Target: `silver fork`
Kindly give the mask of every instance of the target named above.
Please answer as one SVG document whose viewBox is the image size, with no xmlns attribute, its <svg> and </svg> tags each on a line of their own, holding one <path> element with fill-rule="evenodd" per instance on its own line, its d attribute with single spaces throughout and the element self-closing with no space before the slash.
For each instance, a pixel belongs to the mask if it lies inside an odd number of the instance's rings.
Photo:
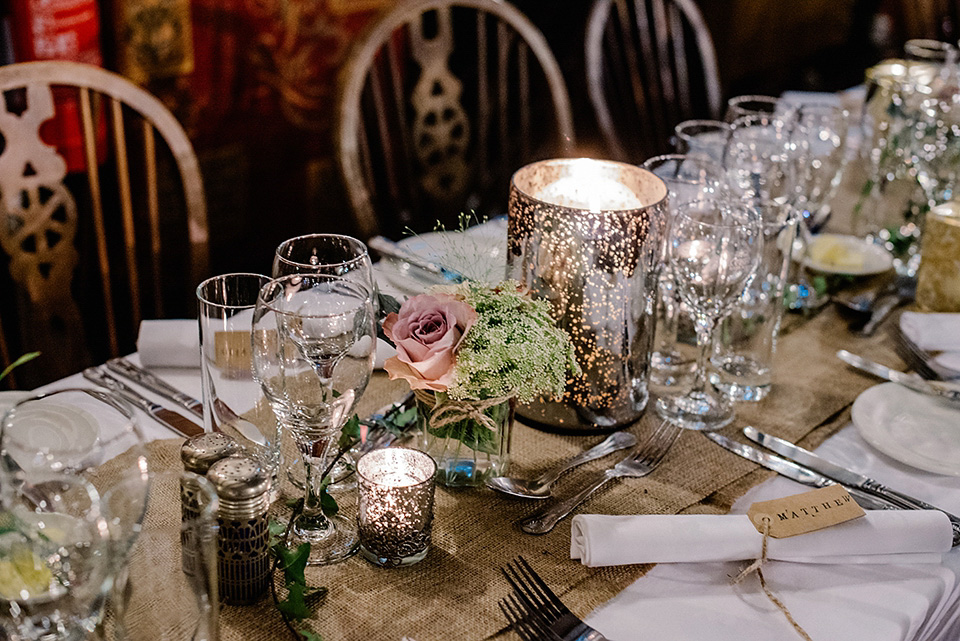
<svg viewBox="0 0 960 641">
<path fill-rule="evenodd" d="M 501 570 L 513 589 L 514 595 L 498 602 L 501 608 L 511 625 L 524 641 L 607 641 L 603 635 L 585 623 L 570 611 L 522 557 L 518 557 Z"/>
<path fill-rule="evenodd" d="M 923 350 L 898 327 L 894 327 L 892 332 L 895 342 L 895 351 L 906 363 L 924 379 L 952 381 L 960 378 L 960 373 L 949 369 L 935 363 L 931 355 Z"/>
<path fill-rule="evenodd" d="M 531 534 L 544 534 L 550 531 L 565 517 L 606 483 L 614 479 L 624 477 L 642 477 L 651 473 L 660 463 L 681 432 L 681 428 L 665 420 L 647 439 L 613 467 L 607 469 L 593 481 L 573 496 L 553 504 L 520 521 L 519 525 L 524 532 Z"/>
</svg>

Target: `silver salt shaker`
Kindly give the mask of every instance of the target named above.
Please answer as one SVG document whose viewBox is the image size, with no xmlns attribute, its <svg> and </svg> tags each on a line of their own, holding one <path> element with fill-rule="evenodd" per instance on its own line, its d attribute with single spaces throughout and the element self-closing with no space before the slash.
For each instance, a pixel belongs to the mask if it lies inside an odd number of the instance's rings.
<svg viewBox="0 0 960 641">
<path fill-rule="evenodd" d="M 215 487 L 219 500 L 218 525 L 218 584 L 221 601 L 234 606 L 255 603 L 268 587 L 271 573 L 268 524 L 269 492 L 271 483 L 269 474 L 255 459 L 243 456 L 236 456 L 217 461 L 207 473 L 207 477 Z"/>
<path fill-rule="evenodd" d="M 242 447 L 228 435 L 216 432 L 206 432 L 185 441 L 181 448 L 181 460 L 185 470 L 203 477 L 217 460 L 242 453 Z M 180 490 L 182 522 L 193 521 L 199 517 L 199 508 L 196 489 L 191 487 L 188 480 L 181 480 Z M 192 560 L 187 558 L 190 549 L 195 549 L 182 540 L 182 568 L 185 573 L 190 574 L 193 566 Z M 181 535 L 181 540 L 189 535 L 185 530 Z"/>
</svg>

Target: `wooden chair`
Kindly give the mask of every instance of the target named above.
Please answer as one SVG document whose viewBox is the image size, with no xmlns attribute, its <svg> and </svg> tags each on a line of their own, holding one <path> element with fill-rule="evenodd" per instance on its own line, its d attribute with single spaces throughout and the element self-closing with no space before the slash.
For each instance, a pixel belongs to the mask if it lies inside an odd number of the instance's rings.
<svg viewBox="0 0 960 641">
<path fill-rule="evenodd" d="M 432 228 L 437 221 L 455 225 L 457 213 L 505 214 L 510 175 L 531 160 L 570 154 L 574 143 L 571 109 L 566 87 L 557 63 L 541 33 L 516 8 L 501 0 L 402 0 L 373 23 L 364 38 L 357 42 L 342 72 L 336 130 L 338 161 L 361 238 L 380 232 L 397 238 L 407 226 L 420 230 Z"/>
<path fill-rule="evenodd" d="M 693 0 L 595 0 L 587 23 L 585 45 L 588 92 L 605 142 L 614 158 L 635 163 L 670 150 L 669 141 L 676 123 L 693 118 L 718 118 L 722 107 L 718 68 L 713 42 L 702 16 Z"/>
<path fill-rule="evenodd" d="M 163 316 L 169 301 L 190 300 L 175 313 L 193 313 L 193 288 L 207 272 L 208 238 L 204 191 L 194 150 L 183 128 L 158 99 L 120 76 L 100 68 L 72 62 L 50 61 L 0 66 L 0 133 L 5 141 L 0 157 L 0 261 L 5 253 L 11 286 L 0 287 L 0 300 L 8 330 L 19 327 L 18 341 L 11 330 L 0 344 L 8 354 L 35 349 L 43 350 L 42 369 L 48 378 L 130 349 L 142 315 Z M 60 130 L 56 146 L 50 145 L 50 129 Z"/>
</svg>

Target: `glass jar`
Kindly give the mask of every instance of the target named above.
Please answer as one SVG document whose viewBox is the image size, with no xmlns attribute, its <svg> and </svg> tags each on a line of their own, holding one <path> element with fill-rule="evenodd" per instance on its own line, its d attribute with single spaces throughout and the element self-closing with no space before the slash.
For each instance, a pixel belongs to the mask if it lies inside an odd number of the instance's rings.
<svg viewBox="0 0 960 641">
<path fill-rule="evenodd" d="M 480 487 L 487 479 L 505 474 L 509 461 L 511 435 L 515 410 L 515 399 L 469 400 L 450 400 L 445 393 L 416 390 L 419 426 L 422 436 L 421 448 L 433 457 L 437 465 L 437 483 L 449 487 Z"/>
</svg>

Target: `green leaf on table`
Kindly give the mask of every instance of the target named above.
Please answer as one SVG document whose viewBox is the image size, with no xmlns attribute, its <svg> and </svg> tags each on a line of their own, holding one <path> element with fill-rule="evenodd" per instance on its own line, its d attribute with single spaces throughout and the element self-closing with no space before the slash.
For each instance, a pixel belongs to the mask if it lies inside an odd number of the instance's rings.
<svg viewBox="0 0 960 641">
<path fill-rule="evenodd" d="M 38 357 L 42 353 L 38 351 L 25 353 L 8 366 L 0 373 L 0 381 L 4 378 L 14 369 Z"/>
<path fill-rule="evenodd" d="M 347 449 L 352 446 L 353 442 L 360 439 L 361 424 L 358 415 L 354 414 L 342 427 L 340 436 L 338 442 L 339 449 Z"/>
<path fill-rule="evenodd" d="M 273 517 L 271 517 L 268 523 L 269 543 L 269 547 L 273 548 L 281 543 L 286 529 L 286 524 Z"/>
<path fill-rule="evenodd" d="M 278 603 L 278 609 L 284 614 L 292 619 L 299 620 L 309 618 L 312 614 L 306 604 L 305 600 L 306 586 L 298 583 L 294 583 L 288 586 L 288 594 L 286 598 Z"/>
<path fill-rule="evenodd" d="M 304 641 L 323 641 L 322 637 L 318 634 L 308 629 L 304 628 L 298 630 L 298 632 Z"/>
<path fill-rule="evenodd" d="M 281 568 L 284 574 L 285 585 L 289 589 L 294 585 L 298 585 L 306 589 L 306 580 L 304 572 L 309 559 L 310 549 L 310 543 L 303 543 L 293 550 L 281 546 L 277 550 L 281 560 Z"/>
<path fill-rule="evenodd" d="M 332 481 L 331 477 L 327 476 L 322 481 L 318 492 L 322 511 L 325 516 L 330 517 L 334 516 L 338 513 L 339 509 L 337 502 L 332 495 L 329 494 L 328 487 Z"/>
</svg>

